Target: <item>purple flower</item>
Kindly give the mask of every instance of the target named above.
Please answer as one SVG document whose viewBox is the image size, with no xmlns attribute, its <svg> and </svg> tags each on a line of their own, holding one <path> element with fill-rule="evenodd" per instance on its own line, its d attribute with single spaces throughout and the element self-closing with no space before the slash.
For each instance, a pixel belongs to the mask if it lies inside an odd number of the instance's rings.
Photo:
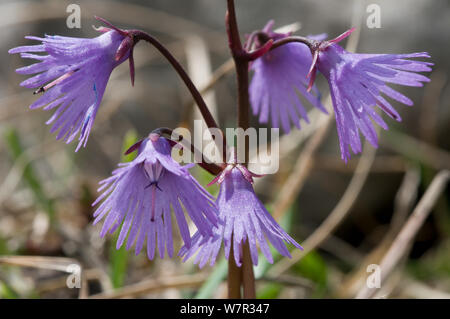
<svg viewBox="0 0 450 319">
<path fill-rule="evenodd" d="M 93 206 L 105 198 L 104 202 L 98 207 L 94 214 L 95 219 L 94 225 L 106 216 L 100 235 L 103 237 L 107 232 L 112 233 L 121 226 L 121 230 L 117 242 L 117 250 L 121 247 L 128 235 L 126 247 L 128 250 L 136 240 L 135 248 L 136 256 L 142 249 L 145 241 L 147 241 L 147 254 L 149 259 L 154 259 L 157 242 L 160 257 L 164 258 L 165 248 L 170 258 L 173 254 L 171 208 L 173 209 L 184 244 L 189 247 L 191 243 L 190 233 L 184 214 L 183 208 L 197 227 L 200 234 L 207 237 L 212 235 L 212 227 L 217 224 L 217 214 L 213 199 L 190 174 L 186 166 L 182 167 L 171 157 L 171 147 L 168 140 L 156 134 L 152 134 L 132 149 L 139 148 L 139 152 L 137 158 L 131 162 L 119 164 L 120 168 L 114 170 L 112 176 L 102 181 L 100 189 L 104 193 L 94 202 Z"/>
<path fill-rule="evenodd" d="M 254 115 L 259 115 L 259 121 L 262 123 L 267 123 L 270 117 L 272 127 L 279 128 L 281 122 L 281 126 L 286 133 L 290 132 L 291 123 L 300 129 L 300 119 L 302 118 L 309 124 L 307 113 L 298 96 L 296 90 L 314 106 L 327 113 L 320 101 L 320 96 L 316 88 L 314 88 L 315 96 L 307 91 L 307 84 L 306 76 L 312 61 L 312 56 L 310 50 L 305 44 L 292 42 L 279 47 L 266 53 L 252 63 L 251 68 L 254 72 L 249 88 L 250 100 Z M 269 39 L 278 40 L 290 35 L 272 32 L 273 21 L 270 21 L 262 31 Z M 313 38 L 322 39 L 321 35 Z"/>
<path fill-rule="evenodd" d="M 221 184 L 219 193 L 216 203 L 219 213 L 219 226 L 213 230 L 214 234 L 212 237 L 207 237 L 198 232 L 192 238 L 193 243 L 190 248 L 185 246 L 181 249 L 179 255 L 183 257 L 184 262 L 198 251 L 194 261 L 201 269 L 210 259 L 210 266 L 214 265 L 223 240 L 226 260 L 230 255 L 230 250 L 232 246 L 236 265 L 241 266 L 242 262 L 242 256 L 243 244 L 248 242 L 252 261 L 254 265 L 258 265 L 258 258 L 257 243 L 268 262 L 273 263 L 273 259 L 266 239 L 276 248 L 281 255 L 290 257 L 290 254 L 283 241 L 293 244 L 296 248 L 303 248 L 279 226 L 257 197 L 252 186 L 252 175 L 243 165 L 228 165 L 217 180 Z"/>
<path fill-rule="evenodd" d="M 110 28 L 103 27 L 99 29 L 103 34 L 95 38 L 78 38 L 46 35 L 45 38 L 30 36 L 24 38 L 41 42 L 41 44 L 19 47 L 9 50 L 9 54 L 20 53 L 21 57 L 36 60 L 41 62 L 17 69 L 16 72 L 20 74 L 37 74 L 19 84 L 28 88 L 37 88 L 34 94 L 43 93 L 29 108 L 34 109 L 42 107 L 46 110 L 56 109 L 52 116 L 45 124 L 54 123 L 50 129 L 52 133 L 58 130 L 57 139 L 63 138 L 69 144 L 79 133 L 79 141 L 76 151 L 82 146 L 86 146 L 87 140 L 99 107 L 110 75 L 113 69 L 130 57 L 130 66 L 133 75 L 132 44 L 131 38 L 127 36 L 127 32 L 114 27 L 102 19 Z M 35 53 L 46 53 L 46 55 L 40 55 Z"/>
<path fill-rule="evenodd" d="M 382 95 L 383 94 L 401 103 L 410 106 L 414 104 L 408 97 L 389 87 L 386 83 L 398 84 L 408 86 L 422 87 L 424 82 L 429 82 L 429 78 L 414 72 L 429 72 L 433 63 L 420 61 L 408 60 L 410 58 L 430 58 L 429 54 L 425 52 L 408 54 L 359 54 L 349 53 L 336 43 L 349 35 L 353 30 L 353 28 L 335 39 L 318 43 L 315 52 L 311 80 L 318 69 L 328 80 L 335 113 L 342 160 L 347 161 L 351 156 L 349 146 L 355 154 L 360 153 L 362 148 L 359 134 L 359 130 L 373 146 L 377 147 L 378 137 L 373 125 L 372 120 L 383 128 L 389 129 L 381 116 L 374 110 L 378 107 L 395 120 L 401 121 L 401 117 L 393 107 Z"/>
</svg>

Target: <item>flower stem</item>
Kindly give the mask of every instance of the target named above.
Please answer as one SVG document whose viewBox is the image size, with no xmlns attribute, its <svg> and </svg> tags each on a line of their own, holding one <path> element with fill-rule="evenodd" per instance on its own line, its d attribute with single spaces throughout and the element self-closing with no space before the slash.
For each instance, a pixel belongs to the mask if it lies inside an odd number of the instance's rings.
<svg viewBox="0 0 450 319">
<path fill-rule="evenodd" d="M 250 250 L 248 241 L 244 244 L 243 251 L 243 255 L 242 276 L 244 296 L 244 299 L 256 299 L 255 281 L 253 269 L 253 265 L 251 259 Z"/>
<path fill-rule="evenodd" d="M 249 77 L 248 73 L 249 61 L 249 55 L 243 48 L 241 42 L 235 13 L 234 0 L 227 0 L 227 4 L 226 23 L 230 50 L 234 60 L 236 68 L 238 94 L 237 109 L 237 126 L 245 131 L 249 128 L 249 82 L 248 84 Z M 240 287 L 243 284 L 245 298 L 255 298 L 255 288 L 254 281 L 253 266 L 248 249 L 248 243 L 244 245 L 242 265 L 241 270 L 236 265 L 231 253 L 229 259 L 229 274 L 228 279 L 229 297 L 235 297 L 236 286 Z M 248 140 L 248 136 L 245 136 L 245 165 L 247 165 L 249 149 Z M 238 270 L 240 271 L 240 276 L 236 275 Z M 238 142 L 243 140 L 238 137 Z"/>
<path fill-rule="evenodd" d="M 227 166 L 223 163 L 219 164 L 214 163 L 206 158 L 202 151 L 198 149 L 191 143 L 181 135 L 176 134 L 172 129 L 164 127 L 153 130 L 152 132 L 157 134 L 161 136 L 165 135 L 169 140 L 175 144 L 179 143 L 186 148 L 189 149 L 195 159 L 197 154 L 201 154 L 201 161 L 196 163 L 201 167 L 213 175 L 217 175 Z"/>
<path fill-rule="evenodd" d="M 290 36 L 274 41 L 270 49 L 271 50 L 288 43 L 296 42 L 298 43 L 302 43 L 306 45 L 313 51 L 318 44 L 319 42 L 315 40 L 306 38 L 307 37 L 295 36 Z"/>
<path fill-rule="evenodd" d="M 214 118 L 209 110 L 207 105 L 202 96 L 194 84 L 189 76 L 181 65 L 178 61 L 157 39 L 143 31 L 139 30 L 128 30 L 129 34 L 133 37 L 134 43 L 135 44 L 141 40 L 144 40 L 152 45 L 165 57 L 175 70 L 183 81 L 190 92 L 199 109 L 202 116 L 208 128 L 218 128 L 220 129 Z M 223 143 L 222 148 L 224 155 L 224 159 L 226 152 L 226 141 L 225 136 L 222 131 L 222 139 Z M 220 150 L 220 146 L 218 145 L 218 146 Z"/>
<path fill-rule="evenodd" d="M 234 6 L 234 0 L 227 0 L 228 6 L 228 10 L 226 15 L 227 33 L 228 33 L 229 45 L 235 64 L 236 68 L 238 95 L 237 108 L 238 106 L 237 119 L 238 128 L 239 127 L 245 130 L 249 127 L 249 103 L 248 80 L 248 57 L 245 50 L 242 47 L 237 24 Z M 248 145 L 246 142 L 246 154 L 248 149 Z M 246 164 L 247 162 L 247 155 L 246 157 Z"/>
<path fill-rule="evenodd" d="M 231 244 L 230 250 L 230 254 L 228 260 L 228 276 L 227 280 L 228 294 L 228 299 L 241 299 L 241 291 L 242 273 L 241 268 L 236 265 L 233 251 L 233 247 Z M 233 241 L 233 237 L 232 235 L 230 243 L 234 242 Z"/>
</svg>

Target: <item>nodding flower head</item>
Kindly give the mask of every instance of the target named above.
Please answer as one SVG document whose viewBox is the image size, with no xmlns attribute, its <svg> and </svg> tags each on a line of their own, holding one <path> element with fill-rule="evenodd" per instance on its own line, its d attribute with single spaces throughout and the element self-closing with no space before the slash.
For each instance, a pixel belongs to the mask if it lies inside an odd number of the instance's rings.
<svg viewBox="0 0 450 319">
<path fill-rule="evenodd" d="M 312 62 L 312 58 L 310 50 L 306 44 L 295 42 L 291 42 L 278 47 L 264 54 L 264 55 L 252 62 L 250 69 L 254 71 L 249 88 L 250 101 L 254 115 L 258 115 L 260 123 L 266 123 L 271 119 L 271 126 L 277 128 L 281 127 L 285 133 L 289 133 L 292 124 L 300 129 L 300 119 L 304 119 L 308 123 L 309 121 L 306 110 L 298 96 L 298 92 L 312 105 L 327 113 L 321 102 L 318 90 L 314 86 L 313 93 L 307 91 L 307 82 L 306 78 L 308 69 Z M 270 40 L 279 40 L 290 36 L 290 33 L 279 33 L 272 31 L 273 21 L 270 21 L 260 32 L 254 33 L 247 39 L 248 47 L 252 43 L 260 48 L 266 42 Z M 323 35 L 309 37 L 312 39 L 323 39 Z"/>
<path fill-rule="evenodd" d="M 127 240 L 126 246 L 128 250 L 135 242 L 135 254 L 140 253 L 146 241 L 148 258 L 153 260 L 157 246 L 162 259 L 166 249 L 169 256 L 173 256 L 171 209 L 173 209 L 180 233 L 186 247 L 191 247 L 191 238 L 184 212 L 185 210 L 198 229 L 202 236 L 208 237 L 212 235 L 212 230 L 217 223 L 217 212 L 213 197 L 191 176 L 186 166 L 180 166 L 171 156 L 171 147 L 168 140 L 155 134 L 150 136 L 132 147 L 131 151 L 138 150 L 138 156 L 132 162 L 119 164 L 119 168 L 114 171 L 112 176 L 102 181 L 99 191 L 103 191 L 102 195 L 95 201 L 94 205 L 105 199 L 94 213 L 95 223 L 105 218 L 101 233 L 102 238 L 107 232 L 112 233 L 119 228 L 121 228 L 117 243 L 117 249 Z"/>
<path fill-rule="evenodd" d="M 388 129 L 387 125 L 375 109 L 380 109 L 390 117 L 401 122 L 401 116 L 383 96 L 384 95 L 408 106 L 413 104 L 412 100 L 387 85 L 389 83 L 411 86 L 423 86 L 423 82 L 429 82 L 428 78 L 415 72 L 429 72 L 433 63 L 421 61 L 409 60 L 411 58 L 430 58 L 429 54 L 425 52 L 408 54 L 360 54 L 348 52 L 337 44 L 354 30 L 354 28 L 331 40 L 317 42 L 313 47 L 313 61 L 311 65 L 309 75 L 311 80 L 310 86 L 314 80 L 316 71 L 320 71 L 328 81 L 336 120 L 342 160 L 347 161 L 350 157 L 350 148 L 355 153 L 360 153 L 362 149 L 359 133 L 360 130 L 366 138 L 376 148 L 378 144 L 378 137 L 373 125 L 372 120 L 383 128 Z"/>
<path fill-rule="evenodd" d="M 192 237 L 192 247 L 183 246 L 179 254 L 186 260 L 195 255 L 194 263 L 202 267 L 209 262 L 212 267 L 215 262 L 223 242 L 226 258 L 229 258 L 232 247 L 236 265 L 242 266 L 243 244 L 249 243 L 251 258 L 254 265 L 258 265 L 258 256 L 257 245 L 270 263 L 274 262 L 268 245 L 267 240 L 284 256 L 290 257 L 289 251 L 283 242 L 291 243 L 297 248 L 302 249 L 300 245 L 293 239 L 280 227 L 257 197 L 252 186 L 252 177 L 257 176 L 248 171 L 244 166 L 234 163 L 230 163 L 223 172 L 217 181 L 220 185 L 220 190 L 216 202 L 219 214 L 218 227 L 213 229 L 213 236 L 205 236 L 198 232 Z"/>
<path fill-rule="evenodd" d="M 102 22 L 109 27 L 94 27 L 97 31 L 102 32 L 108 32 L 114 30 L 120 34 L 124 37 L 117 50 L 115 54 L 115 61 L 121 63 L 124 59 L 128 58 L 129 62 L 130 73 L 130 77 L 132 86 L 134 86 L 135 74 L 134 60 L 133 53 L 134 46 L 136 45 L 137 41 L 134 36 L 134 32 L 127 30 L 123 30 L 116 27 L 109 22 L 107 20 L 97 16 L 95 16 L 96 19 Z"/>
<path fill-rule="evenodd" d="M 310 79 L 307 89 L 308 93 L 311 90 L 314 84 L 316 76 L 318 59 L 320 52 L 324 51 L 330 46 L 334 44 L 339 42 L 349 36 L 356 28 L 353 27 L 337 37 L 333 39 L 329 40 L 313 41 L 313 42 L 310 48 L 311 53 L 313 57 L 309 70 L 306 77 Z"/>
<path fill-rule="evenodd" d="M 40 62 L 15 70 L 18 74 L 35 75 L 20 83 L 25 87 L 35 89 L 34 94 L 42 93 L 42 96 L 29 106 L 32 109 L 43 107 L 46 110 L 56 109 L 52 116 L 45 124 L 53 124 L 50 130 L 52 132 L 59 131 L 56 139 L 64 139 L 68 144 L 78 136 L 79 143 L 76 150 L 86 145 L 91 130 L 108 81 L 112 70 L 127 59 L 130 63 L 130 71 L 133 83 L 134 71 L 134 64 L 132 54 L 134 42 L 132 34 L 125 30 L 118 29 L 105 20 L 97 18 L 109 26 L 97 28 L 102 34 L 95 38 L 78 38 L 47 35 L 43 38 L 32 36 L 24 37 L 30 40 L 40 41 L 40 44 L 23 46 L 9 50 L 9 54 L 20 53 L 22 58 L 36 60 Z"/>
</svg>

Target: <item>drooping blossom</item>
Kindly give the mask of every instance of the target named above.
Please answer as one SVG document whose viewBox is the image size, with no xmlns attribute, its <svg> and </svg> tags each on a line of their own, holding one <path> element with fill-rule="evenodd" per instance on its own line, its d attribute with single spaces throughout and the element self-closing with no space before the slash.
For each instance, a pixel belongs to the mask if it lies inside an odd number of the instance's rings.
<svg viewBox="0 0 450 319">
<path fill-rule="evenodd" d="M 28 75 L 36 74 L 24 81 L 20 85 L 29 88 L 37 89 L 34 94 L 43 94 L 29 108 L 34 109 L 42 107 L 45 110 L 57 109 L 45 124 L 53 124 L 50 130 L 52 133 L 59 130 L 56 138 L 71 143 L 79 134 L 77 151 L 81 146 L 85 146 L 112 70 L 129 58 L 132 78 L 134 73 L 134 66 L 132 56 L 132 39 L 128 35 L 127 31 L 118 29 L 102 19 L 98 18 L 110 26 L 97 29 L 103 34 L 95 38 L 79 38 L 47 35 L 43 38 L 32 36 L 25 36 L 26 39 L 40 41 L 40 44 L 17 47 L 9 50 L 10 54 L 20 53 L 22 58 L 35 60 L 39 62 L 17 69 L 16 73 Z"/>
<path fill-rule="evenodd" d="M 149 137 L 131 149 L 138 149 L 138 156 L 129 163 L 119 164 L 120 168 L 114 170 L 112 176 L 102 181 L 100 189 L 103 193 L 93 204 L 93 206 L 105 199 L 94 213 L 94 225 L 104 218 L 101 234 L 102 238 L 107 232 L 112 233 L 121 227 L 117 243 L 118 250 L 126 240 L 126 248 L 130 249 L 135 242 L 135 253 L 138 255 L 146 241 L 148 259 L 154 259 L 156 247 L 159 251 L 159 256 L 164 259 L 165 249 L 170 258 L 173 254 L 171 208 L 174 213 L 182 239 L 188 248 L 191 244 L 191 238 L 184 212 L 184 209 L 202 236 L 208 237 L 212 235 L 212 229 L 217 223 L 217 211 L 212 197 L 190 174 L 186 166 L 180 166 L 171 156 L 171 144 L 164 138 L 152 133 Z"/>
<path fill-rule="evenodd" d="M 215 262 L 223 242 L 226 260 L 228 259 L 232 248 L 236 265 L 240 267 L 242 263 L 243 253 L 243 245 L 248 242 L 253 265 L 258 265 L 258 255 L 257 244 L 269 262 L 273 264 L 273 258 L 267 241 L 271 243 L 282 256 L 290 257 L 289 251 L 283 242 L 290 243 L 299 249 L 303 248 L 287 234 L 273 218 L 258 198 L 253 189 L 252 184 L 254 174 L 250 173 L 245 167 L 239 164 L 229 164 L 226 168 L 213 182 L 220 182 L 220 188 L 216 203 L 219 214 L 218 227 L 213 230 L 214 236 L 203 236 L 199 231 L 193 235 L 191 247 L 183 246 L 179 253 L 185 261 L 196 254 L 194 261 L 201 268 L 209 262 L 212 267 Z"/>
<path fill-rule="evenodd" d="M 312 62 L 312 57 L 310 49 L 304 43 L 292 42 L 279 47 L 266 53 L 261 57 L 252 62 L 251 68 L 254 72 L 249 88 L 250 101 L 254 115 L 259 115 L 259 121 L 262 123 L 268 123 L 270 117 L 271 122 L 271 126 L 277 128 L 281 127 L 285 133 L 289 133 L 292 124 L 300 129 L 300 119 L 303 118 L 309 124 L 307 113 L 298 95 L 300 93 L 309 103 L 327 113 L 320 101 L 320 94 L 314 86 L 313 94 L 307 91 L 307 81 L 306 77 L 309 68 Z M 261 33 L 266 39 L 278 40 L 286 37 L 290 35 L 289 33 L 277 33 L 272 31 L 273 21 L 270 21 L 263 29 Z M 318 40 L 323 39 L 324 35 L 310 37 Z"/>
<path fill-rule="evenodd" d="M 396 121 L 401 121 L 400 115 L 384 97 L 385 96 L 409 106 L 413 105 L 412 100 L 387 85 L 388 83 L 419 87 L 423 86 L 423 82 L 429 82 L 428 78 L 415 72 L 429 72 L 433 63 L 407 59 L 414 58 L 430 58 L 429 54 L 425 52 L 406 54 L 358 54 L 348 52 L 336 43 L 348 36 L 355 29 L 351 29 L 335 39 L 317 43 L 310 78 L 314 80 L 316 70 L 320 71 L 328 81 L 336 119 L 342 160 L 347 161 L 351 156 L 349 148 L 355 153 L 360 153 L 362 148 L 359 134 L 360 130 L 365 137 L 376 148 L 378 144 L 378 137 L 372 122 L 373 121 L 387 131 L 388 126 L 376 111 L 377 107 Z"/>
</svg>

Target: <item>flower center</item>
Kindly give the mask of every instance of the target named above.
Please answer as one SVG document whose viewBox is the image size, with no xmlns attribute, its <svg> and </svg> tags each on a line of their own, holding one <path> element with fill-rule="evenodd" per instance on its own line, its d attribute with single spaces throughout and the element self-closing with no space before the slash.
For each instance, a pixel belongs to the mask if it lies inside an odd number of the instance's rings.
<svg viewBox="0 0 450 319">
<path fill-rule="evenodd" d="M 162 191 L 158 184 L 158 180 L 161 176 L 163 172 L 163 167 L 157 160 L 155 163 L 151 163 L 147 162 L 144 163 L 144 171 L 146 175 L 150 182 L 145 188 L 151 188 L 151 211 L 150 218 L 151 222 L 155 221 L 155 215 L 156 206 L 155 208 L 156 198 L 156 190 Z"/>
<path fill-rule="evenodd" d="M 162 173 L 163 167 L 157 160 L 156 163 L 153 163 L 145 162 L 144 167 L 145 172 L 147 177 L 150 181 L 151 183 L 156 184 Z"/>
</svg>

